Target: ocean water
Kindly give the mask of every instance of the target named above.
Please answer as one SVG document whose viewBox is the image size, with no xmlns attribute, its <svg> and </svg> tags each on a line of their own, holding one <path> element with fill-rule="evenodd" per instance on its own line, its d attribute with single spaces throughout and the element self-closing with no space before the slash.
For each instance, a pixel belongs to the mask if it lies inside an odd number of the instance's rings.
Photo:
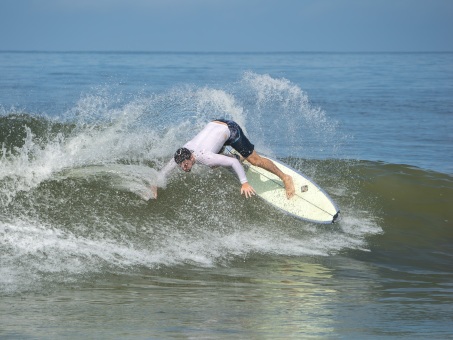
<svg viewBox="0 0 453 340">
<path fill-rule="evenodd" d="M 71 338 L 223 339 L 390 338 L 453 339 L 453 53 L 92 53 L 0 52 L 0 339 Z M 259 153 L 270 154 L 313 178 L 334 200 L 343 212 L 341 221 L 332 225 L 319 225 L 297 220 L 255 198 L 241 198 L 237 179 L 226 170 L 197 167 L 189 174 L 175 172 L 156 199 L 144 200 L 157 180 L 157 172 L 181 144 L 194 135 L 205 123 L 218 116 L 234 119 L 244 127 Z"/>
</svg>

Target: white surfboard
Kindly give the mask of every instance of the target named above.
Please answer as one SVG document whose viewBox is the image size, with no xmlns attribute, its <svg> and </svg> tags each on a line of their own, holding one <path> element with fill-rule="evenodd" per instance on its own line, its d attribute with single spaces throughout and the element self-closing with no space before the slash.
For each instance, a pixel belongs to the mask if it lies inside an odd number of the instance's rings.
<svg viewBox="0 0 453 340">
<path fill-rule="evenodd" d="M 340 212 L 333 200 L 311 179 L 299 172 L 280 162 L 270 158 L 266 157 L 271 160 L 285 173 L 292 176 L 296 192 L 294 197 L 288 200 L 286 194 L 282 180 L 277 176 L 261 168 L 252 165 L 246 161 L 243 162 L 249 184 L 255 189 L 257 195 L 272 205 L 296 217 L 307 221 L 325 224 L 335 223 L 339 218 Z"/>
</svg>

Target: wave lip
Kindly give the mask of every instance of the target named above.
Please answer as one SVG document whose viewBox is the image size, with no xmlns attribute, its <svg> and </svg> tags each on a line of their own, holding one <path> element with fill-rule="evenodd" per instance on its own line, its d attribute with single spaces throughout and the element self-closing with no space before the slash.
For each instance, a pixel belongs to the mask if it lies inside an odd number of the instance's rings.
<svg viewBox="0 0 453 340">
<path fill-rule="evenodd" d="M 14 290 L 14 283 L 22 291 L 39 284 L 74 282 L 106 273 L 136 273 L 145 268 L 185 266 L 228 266 L 235 260 L 258 255 L 264 258 L 276 256 L 329 256 L 351 251 L 371 253 L 386 247 L 396 247 L 402 243 L 415 250 L 422 245 L 429 248 L 440 239 L 449 237 L 446 227 L 453 221 L 449 205 L 453 200 L 451 176 L 397 164 L 347 160 L 340 158 L 344 136 L 322 110 L 312 107 L 303 90 L 286 80 L 248 73 L 238 85 L 228 90 L 188 86 L 123 102 L 102 91 L 82 97 L 74 108 L 62 119 L 12 113 L 0 116 L 1 136 L 8 136 L 2 143 L 0 162 L 0 200 L 5 209 L 0 212 L 0 255 L 6 259 L 2 268 L 3 292 Z M 160 192 L 158 200 L 148 200 L 151 185 L 157 184 L 157 173 L 183 141 L 187 140 L 207 122 L 221 116 L 242 122 L 259 150 L 267 154 L 278 154 L 287 164 L 313 178 L 342 208 L 342 220 L 333 226 L 321 227 L 294 219 L 256 199 L 246 200 L 239 194 L 237 179 L 227 171 L 198 167 L 190 175 L 177 172 Z"/>
</svg>

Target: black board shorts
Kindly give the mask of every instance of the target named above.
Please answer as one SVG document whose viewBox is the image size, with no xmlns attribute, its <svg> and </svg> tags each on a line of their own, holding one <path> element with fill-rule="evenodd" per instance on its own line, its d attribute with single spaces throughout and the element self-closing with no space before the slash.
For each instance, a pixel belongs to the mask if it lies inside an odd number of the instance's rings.
<svg viewBox="0 0 453 340">
<path fill-rule="evenodd" d="M 230 131 L 230 138 L 226 141 L 224 145 L 229 146 L 233 148 L 238 152 L 245 158 L 250 156 L 254 150 L 254 146 L 248 139 L 243 132 L 240 126 L 235 122 L 231 120 L 219 119 L 214 120 L 220 122 L 227 124 Z"/>
</svg>

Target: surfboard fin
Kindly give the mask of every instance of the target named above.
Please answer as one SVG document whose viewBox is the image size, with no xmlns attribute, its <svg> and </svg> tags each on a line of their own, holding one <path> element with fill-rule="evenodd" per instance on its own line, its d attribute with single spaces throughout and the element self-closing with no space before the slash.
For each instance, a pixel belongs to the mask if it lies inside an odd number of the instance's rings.
<svg viewBox="0 0 453 340">
<path fill-rule="evenodd" d="M 340 216 L 340 211 L 339 211 L 333 216 L 332 223 L 332 224 L 338 221 Z"/>
</svg>

